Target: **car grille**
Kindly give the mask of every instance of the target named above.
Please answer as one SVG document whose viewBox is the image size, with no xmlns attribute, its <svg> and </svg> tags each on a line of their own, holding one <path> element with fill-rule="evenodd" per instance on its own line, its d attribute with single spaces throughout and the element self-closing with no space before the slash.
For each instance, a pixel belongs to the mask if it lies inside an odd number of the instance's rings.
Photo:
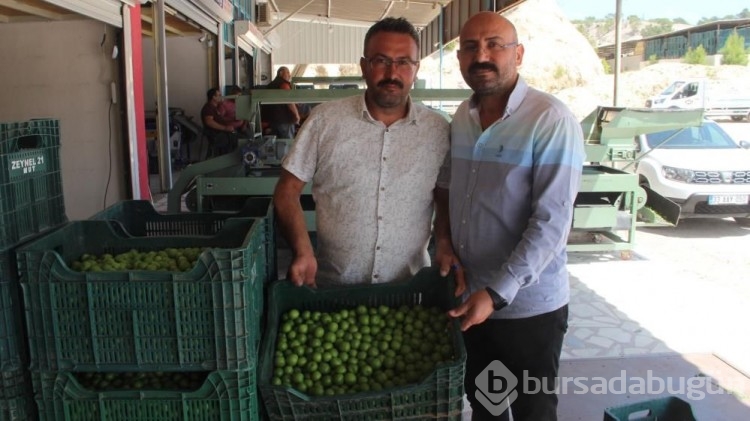
<svg viewBox="0 0 750 421">
<path fill-rule="evenodd" d="M 708 205 L 708 203 L 704 201 L 705 202 L 698 202 L 695 207 L 694 212 L 696 214 L 712 214 L 716 215 L 725 214 L 744 214 L 750 213 L 750 204 L 742 205 Z"/>
<path fill-rule="evenodd" d="M 694 171 L 694 177 L 692 183 L 695 184 L 750 184 L 750 171 L 734 171 L 730 172 L 708 171 Z"/>
</svg>

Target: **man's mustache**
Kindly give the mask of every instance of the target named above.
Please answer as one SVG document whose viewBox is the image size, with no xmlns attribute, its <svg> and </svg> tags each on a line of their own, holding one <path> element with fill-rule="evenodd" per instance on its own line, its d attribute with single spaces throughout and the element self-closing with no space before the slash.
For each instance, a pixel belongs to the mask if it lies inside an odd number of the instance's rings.
<svg viewBox="0 0 750 421">
<path fill-rule="evenodd" d="M 378 87 L 384 87 L 387 85 L 394 85 L 402 89 L 404 88 L 403 83 L 397 80 L 391 79 L 384 79 L 377 84 Z"/>
<path fill-rule="evenodd" d="M 469 70 L 468 68 L 470 74 L 471 73 L 476 72 L 482 70 L 487 70 L 492 71 L 496 73 L 499 73 L 497 66 L 490 62 L 478 62 L 480 63 L 475 63 L 471 65 L 470 64 Z"/>
</svg>

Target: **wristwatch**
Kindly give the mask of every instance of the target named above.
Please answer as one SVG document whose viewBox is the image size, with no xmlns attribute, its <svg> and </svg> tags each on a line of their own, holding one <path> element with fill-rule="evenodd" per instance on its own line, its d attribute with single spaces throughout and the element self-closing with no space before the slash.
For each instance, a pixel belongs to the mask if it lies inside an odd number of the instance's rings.
<svg viewBox="0 0 750 421">
<path fill-rule="evenodd" d="M 494 311 L 498 311 L 506 307 L 509 303 L 504 298 L 490 287 L 485 288 L 491 298 L 493 303 L 493 307 Z"/>
</svg>

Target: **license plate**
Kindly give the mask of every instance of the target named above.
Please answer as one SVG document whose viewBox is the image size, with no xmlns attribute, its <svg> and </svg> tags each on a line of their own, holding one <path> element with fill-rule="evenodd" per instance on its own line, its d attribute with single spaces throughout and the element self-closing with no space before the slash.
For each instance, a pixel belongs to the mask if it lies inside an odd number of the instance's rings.
<svg viewBox="0 0 750 421">
<path fill-rule="evenodd" d="M 741 205 L 748 204 L 749 199 L 749 195 L 709 195 L 708 198 L 708 205 L 723 205 L 732 204 Z"/>
</svg>

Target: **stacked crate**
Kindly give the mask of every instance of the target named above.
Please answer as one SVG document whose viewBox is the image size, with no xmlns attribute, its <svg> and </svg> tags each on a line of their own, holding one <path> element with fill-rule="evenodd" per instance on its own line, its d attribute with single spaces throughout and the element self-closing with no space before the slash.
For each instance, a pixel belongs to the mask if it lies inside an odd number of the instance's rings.
<svg viewBox="0 0 750 421">
<path fill-rule="evenodd" d="M 144 210 L 144 204 L 122 203 L 96 216 L 97 220 L 73 222 L 17 250 L 26 317 L 33 387 L 40 420 L 216 420 L 249 421 L 258 419 L 256 369 L 263 301 L 263 284 L 268 276 L 268 254 L 271 223 L 270 199 L 266 199 L 265 206 L 255 218 L 225 216 L 218 218 L 212 214 L 164 215 Z M 78 272 L 71 269 L 72 262 L 86 253 L 94 255 L 123 253 L 133 249 L 144 252 L 187 247 L 205 248 L 193 268 L 185 272 L 145 270 Z M 87 381 L 102 378 L 113 387 L 91 388 Z M 148 387 L 158 380 L 163 379 L 164 387 Z"/>
<path fill-rule="evenodd" d="M 60 140 L 58 120 L 33 120 L 13 123 L 0 123 L 0 378 L 0 421 L 33 419 L 33 403 L 31 395 L 31 382 L 28 370 L 28 357 L 23 320 L 23 309 L 17 272 L 15 250 L 21 244 L 44 232 L 63 224 L 66 220 L 64 209 L 59 154 Z"/>
<path fill-rule="evenodd" d="M 284 314 L 293 309 L 303 311 L 334 312 L 362 305 L 372 307 L 384 305 L 391 308 L 420 305 L 446 311 L 458 305 L 454 292 L 455 285 L 452 277 L 442 277 L 436 268 L 424 268 L 408 282 L 334 287 L 314 290 L 309 288 L 297 287 L 286 281 L 277 281 L 270 286 L 268 297 L 267 324 L 260 353 L 260 361 L 258 385 L 269 419 L 291 421 L 372 420 L 394 420 L 407 419 L 420 420 L 435 419 L 460 421 L 462 417 L 466 352 L 457 320 L 452 320 L 448 329 L 454 352 L 453 359 L 438 364 L 430 374 L 416 383 L 381 390 L 340 395 L 313 396 L 291 387 L 274 384 L 273 380 L 277 341 Z"/>
<path fill-rule="evenodd" d="M 0 420 L 4 421 L 17 420 L 26 420 L 30 415 L 32 407 L 31 392 L 31 383 L 28 370 L 28 358 L 22 321 L 23 310 L 20 301 L 18 278 L 15 271 L 13 249 L 0 252 L 0 377 Z"/>
</svg>

